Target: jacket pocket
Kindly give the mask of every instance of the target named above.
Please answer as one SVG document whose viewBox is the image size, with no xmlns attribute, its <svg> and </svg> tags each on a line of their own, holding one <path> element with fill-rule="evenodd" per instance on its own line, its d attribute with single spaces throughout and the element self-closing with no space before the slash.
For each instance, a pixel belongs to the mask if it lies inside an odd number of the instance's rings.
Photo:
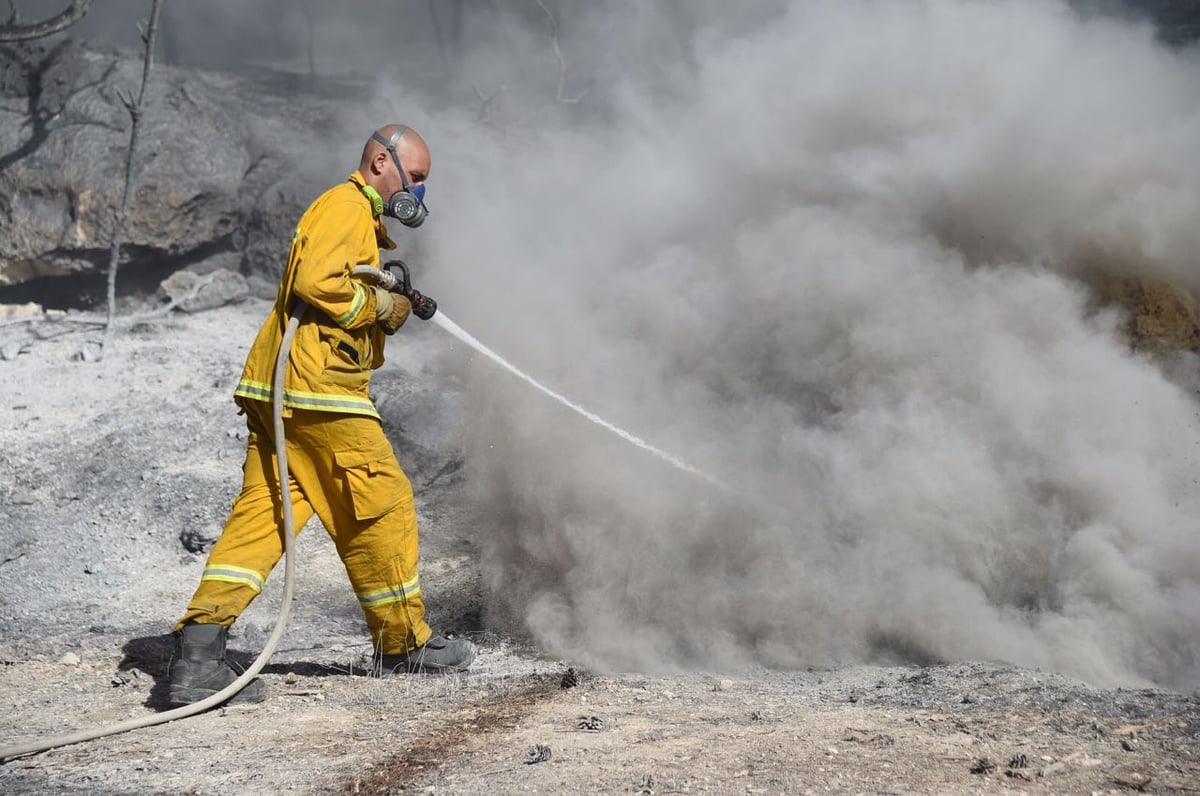
<svg viewBox="0 0 1200 796">
<path fill-rule="evenodd" d="M 339 387 L 349 392 L 358 392 L 366 394 L 370 371 L 363 365 L 370 353 L 363 350 L 370 347 L 347 335 L 327 334 L 324 341 L 325 359 L 322 382 Z"/>
</svg>

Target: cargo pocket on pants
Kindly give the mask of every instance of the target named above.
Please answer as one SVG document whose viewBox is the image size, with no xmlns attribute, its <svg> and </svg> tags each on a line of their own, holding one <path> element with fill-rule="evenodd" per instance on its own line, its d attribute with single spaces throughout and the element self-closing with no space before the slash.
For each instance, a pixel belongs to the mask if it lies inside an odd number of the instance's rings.
<svg viewBox="0 0 1200 796">
<path fill-rule="evenodd" d="M 361 520 L 375 519 L 397 508 L 407 498 L 411 499 L 411 487 L 389 447 L 375 449 L 338 451 L 334 453 L 334 459 L 342 473 L 356 519 Z"/>
</svg>

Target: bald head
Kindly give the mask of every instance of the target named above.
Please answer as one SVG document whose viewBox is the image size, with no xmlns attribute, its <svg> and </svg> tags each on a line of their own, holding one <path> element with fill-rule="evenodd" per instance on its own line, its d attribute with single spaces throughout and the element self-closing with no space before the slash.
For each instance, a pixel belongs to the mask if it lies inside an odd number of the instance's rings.
<svg viewBox="0 0 1200 796">
<path fill-rule="evenodd" d="M 395 158 L 385 145 L 372 136 L 365 142 L 359 167 L 365 181 L 385 197 L 403 189 L 406 179 L 410 188 L 423 183 L 427 179 L 431 163 L 430 153 L 424 140 L 415 130 L 396 124 L 390 124 L 376 131 L 377 136 L 389 143 L 397 133 L 403 131 L 394 146 Z M 406 174 L 403 180 L 397 168 L 397 160 Z"/>
</svg>

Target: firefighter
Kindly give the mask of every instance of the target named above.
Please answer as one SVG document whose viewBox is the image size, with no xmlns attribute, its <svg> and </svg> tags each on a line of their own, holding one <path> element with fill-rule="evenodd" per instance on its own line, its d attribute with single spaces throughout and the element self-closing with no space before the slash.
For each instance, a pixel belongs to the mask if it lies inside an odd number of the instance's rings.
<svg viewBox="0 0 1200 796">
<path fill-rule="evenodd" d="M 254 341 L 234 395 L 249 429 L 242 490 L 234 501 L 223 532 L 210 552 L 197 589 L 175 628 L 176 645 L 169 672 L 171 704 L 198 702 L 230 684 L 238 675 L 224 657 L 228 629 L 256 596 L 283 552 L 271 406 L 274 363 L 291 311 L 305 302 L 284 379 L 285 433 L 290 474 L 288 488 L 297 531 L 316 513 L 331 537 L 364 613 L 374 647 L 376 666 L 385 671 L 464 671 L 472 664 L 476 650 L 470 642 L 433 633 L 427 624 L 418 568 L 418 529 L 411 484 L 398 463 L 369 394 L 370 372 L 382 364 L 385 340 L 403 324 L 412 311 L 432 302 L 413 289 L 394 293 L 350 276 L 358 265 L 380 266 L 380 248 L 394 249 L 382 219 L 387 214 L 414 228 L 425 220 L 424 190 L 430 167 L 429 148 L 416 130 L 391 124 L 375 132 L 365 144 L 358 170 L 312 202 L 297 226 L 273 308 Z M 266 687 L 256 679 L 234 698 L 240 701 L 262 701 Z"/>
</svg>

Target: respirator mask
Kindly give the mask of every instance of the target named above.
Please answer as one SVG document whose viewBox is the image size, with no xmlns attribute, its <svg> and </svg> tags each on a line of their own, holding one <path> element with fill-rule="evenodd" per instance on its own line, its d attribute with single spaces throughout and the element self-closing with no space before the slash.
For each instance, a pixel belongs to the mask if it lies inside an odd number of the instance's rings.
<svg viewBox="0 0 1200 796">
<path fill-rule="evenodd" d="M 425 190 L 424 184 L 413 186 L 409 184 L 406 172 L 397 154 L 396 147 L 401 137 L 409 128 L 402 126 L 387 141 L 377 132 L 371 136 L 387 149 L 401 178 L 402 190 L 393 194 L 383 203 L 382 214 L 397 219 L 404 225 L 411 228 L 419 227 L 426 219 L 428 211 L 423 201 Z"/>
</svg>

